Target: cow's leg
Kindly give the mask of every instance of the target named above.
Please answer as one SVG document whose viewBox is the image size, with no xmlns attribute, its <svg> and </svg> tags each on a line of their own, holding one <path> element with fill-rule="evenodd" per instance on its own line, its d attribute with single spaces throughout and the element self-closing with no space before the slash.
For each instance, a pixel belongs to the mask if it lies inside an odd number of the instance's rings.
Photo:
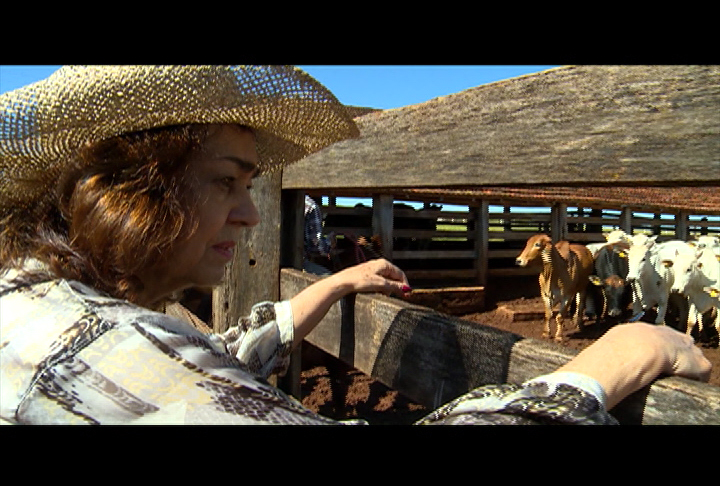
<svg viewBox="0 0 720 486">
<path fill-rule="evenodd" d="M 575 294 L 576 307 L 575 320 L 575 324 L 578 331 L 582 331 L 584 327 L 583 321 L 584 311 L 584 307 L 586 295 L 586 291 L 582 291 Z"/>
<path fill-rule="evenodd" d="M 691 335 L 694 328 L 697 323 L 699 323 L 699 332 L 703 331 L 702 330 L 703 322 L 702 314 L 698 315 L 697 309 L 694 302 L 690 302 L 687 320 L 686 334 Z"/>
<path fill-rule="evenodd" d="M 554 337 L 555 341 L 562 342 L 564 338 L 564 334 L 563 323 L 564 319 L 568 313 L 570 302 L 568 298 L 562 297 L 560 304 L 560 308 L 556 316 L 556 332 Z"/>
<path fill-rule="evenodd" d="M 631 282 L 633 317 L 637 317 L 640 314 L 646 309 L 642 291 L 642 287 L 638 281 Z"/>
<path fill-rule="evenodd" d="M 544 292 L 542 297 L 545 309 L 544 323 L 544 327 L 542 335 L 543 338 L 550 338 L 550 321 L 552 317 L 553 311 L 553 306 L 552 297 Z"/>
<path fill-rule="evenodd" d="M 665 325 L 665 317 L 667 312 L 667 308 L 669 301 L 669 292 L 663 292 L 661 297 L 658 299 L 657 308 L 657 316 L 655 322 L 656 324 Z"/>
</svg>

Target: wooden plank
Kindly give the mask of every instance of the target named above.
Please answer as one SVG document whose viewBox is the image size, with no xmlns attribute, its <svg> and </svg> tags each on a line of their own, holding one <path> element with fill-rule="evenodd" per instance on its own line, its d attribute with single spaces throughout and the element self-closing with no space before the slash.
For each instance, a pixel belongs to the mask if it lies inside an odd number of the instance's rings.
<svg viewBox="0 0 720 486">
<path fill-rule="evenodd" d="M 477 312 L 481 312 L 485 310 L 484 299 L 485 289 L 481 286 L 476 287 L 454 287 L 423 289 L 416 289 L 404 299 L 407 302 L 433 308 L 438 311 L 452 315 L 462 315 Z"/>
<path fill-rule="evenodd" d="M 281 238 L 280 257 L 281 266 L 290 267 L 301 270 L 304 262 L 305 195 L 303 191 L 297 190 L 281 191 L 281 219 L 280 234 Z M 301 398 L 300 377 L 302 369 L 302 343 L 292 352 L 288 369 L 284 377 L 271 377 L 281 389 L 297 398 Z M 279 284 L 275 286 L 279 293 Z"/>
<path fill-rule="evenodd" d="M 632 226 L 632 208 L 628 207 L 629 206 L 624 206 L 621 211 L 619 222 L 620 228 L 628 234 L 633 234 Z"/>
<path fill-rule="evenodd" d="M 542 232 L 535 228 L 527 231 L 514 231 L 510 232 L 504 231 L 489 231 L 489 238 L 493 239 L 497 239 L 519 241 L 525 241 L 531 236 Z"/>
<path fill-rule="evenodd" d="M 281 197 L 282 219 L 280 234 L 282 239 L 281 252 L 281 262 L 282 266 L 303 269 L 304 247 L 304 204 L 305 196 L 303 191 L 295 190 L 282 191 Z"/>
<path fill-rule="evenodd" d="M 566 236 L 566 240 L 573 242 L 580 242 L 584 243 L 595 242 L 602 242 L 606 241 L 606 240 L 602 233 L 588 233 L 572 232 L 568 232 Z"/>
<path fill-rule="evenodd" d="M 557 203 L 552 206 L 551 233 L 551 238 L 553 242 L 555 242 L 566 239 L 567 231 L 567 205 L 563 203 Z"/>
<path fill-rule="evenodd" d="M 393 259 L 452 259 L 474 259 L 477 253 L 473 250 L 459 250 L 451 251 L 453 250 L 441 251 L 424 251 L 419 250 L 415 251 L 393 251 L 392 255 Z"/>
<path fill-rule="evenodd" d="M 325 226 L 324 230 L 326 234 L 333 232 L 337 235 L 352 235 L 356 237 L 363 236 L 369 237 L 373 235 L 373 231 L 372 228 L 352 227 L 329 226 Z"/>
<path fill-rule="evenodd" d="M 489 244 L 489 206 L 488 201 L 484 200 L 478 206 L 471 209 L 475 220 L 477 223 L 475 227 L 475 250 L 477 257 L 475 260 L 475 269 L 477 272 L 477 284 L 483 286 L 487 285 Z"/>
<path fill-rule="evenodd" d="M 505 250 L 488 250 L 487 254 L 489 258 L 515 258 L 521 254 L 521 250 L 517 249 L 509 249 Z"/>
<path fill-rule="evenodd" d="M 439 280 L 454 279 L 473 279 L 477 278 L 477 270 L 473 269 L 450 269 L 448 270 L 404 270 L 404 272 L 410 281 L 435 279 Z"/>
<path fill-rule="evenodd" d="M 605 224 L 610 225 L 617 224 L 619 218 L 615 217 L 596 217 L 586 216 L 582 217 L 572 216 L 568 216 L 566 221 L 570 224 L 574 223 L 577 224 Z"/>
<path fill-rule="evenodd" d="M 675 236 L 679 239 L 684 240 L 688 240 L 688 211 L 681 211 L 676 217 Z"/>
<path fill-rule="evenodd" d="M 336 357 L 351 341 L 353 350 L 344 354 L 352 357 L 348 364 L 380 381 L 418 403 L 433 409 L 472 389 L 486 384 L 507 382 L 518 383 L 556 369 L 574 356 L 576 351 L 548 342 L 524 338 L 511 333 L 465 321 L 396 299 L 377 295 L 357 295 L 352 308 L 353 321 L 343 329 L 343 313 L 349 312 L 338 303 L 308 336 L 308 341 Z M 720 421 L 720 387 L 678 378 L 663 378 L 621 402 L 612 412 L 622 423 L 719 425 Z M 321 277 L 284 268 L 281 272 L 281 296 L 287 299 Z"/>
<path fill-rule="evenodd" d="M 506 268 L 498 268 L 488 269 L 488 276 L 517 276 L 538 275 L 540 270 L 541 269 L 536 268 L 526 267 L 510 267 Z"/>
<path fill-rule="evenodd" d="M 394 216 L 393 209 L 393 195 L 385 194 L 373 196 L 373 209 L 372 224 L 373 234 L 380 236 L 381 244 L 386 259 L 392 261 L 391 253 L 393 246 L 393 220 Z"/>
</svg>

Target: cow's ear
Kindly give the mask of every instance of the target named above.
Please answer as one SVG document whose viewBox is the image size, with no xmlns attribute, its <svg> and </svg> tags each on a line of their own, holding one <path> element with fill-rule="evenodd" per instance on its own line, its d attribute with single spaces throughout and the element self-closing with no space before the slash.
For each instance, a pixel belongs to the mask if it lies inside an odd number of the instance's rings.
<svg viewBox="0 0 720 486">
<path fill-rule="evenodd" d="M 714 298 L 720 296 L 720 289 L 713 287 L 705 287 L 704 286 L 703 291 L 708 293 L 710 296 Z"/>
<path fill-rule="evenodd" d="M 601 281 L 599 277 L 595 275 L 590 275 L 589 278 L 590 282 L 595 285 L 598 286 L 600 286 L 601 285 Z"/>
</svg>

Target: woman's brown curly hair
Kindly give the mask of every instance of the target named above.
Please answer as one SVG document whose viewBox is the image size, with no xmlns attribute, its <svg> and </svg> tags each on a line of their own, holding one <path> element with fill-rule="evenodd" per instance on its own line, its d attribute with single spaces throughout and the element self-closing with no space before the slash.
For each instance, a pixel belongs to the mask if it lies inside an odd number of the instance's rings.
<svg viewBox="0 0 720 486">
<path fill-rule="evenodd" d="M 159 304 L 142 300 L 143 286 L 137 276 L 138 271 L 162 264 L 172 252 L 176 242 L 190 235 L 195 226 L 191 196 L 183 192 L 183 179 L 189 155 L 202 147 L 208 133 L 207 125 L 186 125 L 160 128 L 123 135 L 88 146 L 78 152 L 77 156 L 63 173 L 58 183 L 55 204 L 47 208 L 32 208 L 15 211 L 3 221 L 4 225 L 0 232 L 0 263 L 3 269 L 20 265 L 27 258 L 34 258 L 47 265 L 49 272 L 33 274 L 32 279 L 63 278 L 81 281 L 113 296 L 148 306 Z"/>
</svg>

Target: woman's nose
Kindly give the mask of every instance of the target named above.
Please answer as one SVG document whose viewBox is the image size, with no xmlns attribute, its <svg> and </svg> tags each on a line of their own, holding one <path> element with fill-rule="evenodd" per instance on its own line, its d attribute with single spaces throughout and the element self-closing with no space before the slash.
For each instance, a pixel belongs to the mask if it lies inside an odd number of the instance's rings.
<svg viewBox="0 0 720 486">
<path fill-rule="evenodd" d="M 260 223 L 260 217 L 258 211 L 249 194 L 241 200 L 237 205 L 232 208 L 228 218 L 228 223 L 245 227 L 252 227 Z"/>
</svg>

